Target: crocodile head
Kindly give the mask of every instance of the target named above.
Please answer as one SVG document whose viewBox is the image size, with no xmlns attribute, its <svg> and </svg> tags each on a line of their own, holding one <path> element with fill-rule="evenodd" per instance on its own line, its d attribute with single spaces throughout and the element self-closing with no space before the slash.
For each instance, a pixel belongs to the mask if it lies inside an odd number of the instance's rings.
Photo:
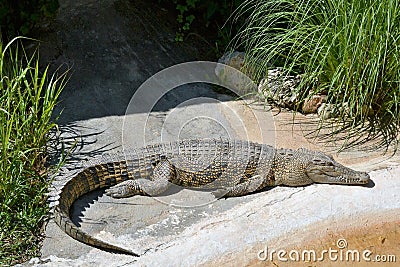
<svg viewBox="0 0 400 267">
<path fill-rule="evenodd" d="M 274 169 L 275 184 L 280 184 L 290 186 L 300 186 L 315 183 L 343 184 L 352 185 L 361 185 L 369 183 L 370 179 L 369 175 L 365 172 L 356 171 L 342 165 L 334 160 L 332 156 L 319 152 L 312 151 L 304 148 L 297 149 L 299 150 L 283 149 L 278 149 Z"/>
<path fill-rule="evenodd" d="M 344 166 L 335 161 L 329 156 L 325 155 L 327 158 L 316 158 L 312 159 L 306 168 L 305 172 L 310 179 L 315 183 L 345 184 L 352 185 L 360 185 L 369 183 L 370 178 L 369 173 L 357 171 Z"/>
</svg>

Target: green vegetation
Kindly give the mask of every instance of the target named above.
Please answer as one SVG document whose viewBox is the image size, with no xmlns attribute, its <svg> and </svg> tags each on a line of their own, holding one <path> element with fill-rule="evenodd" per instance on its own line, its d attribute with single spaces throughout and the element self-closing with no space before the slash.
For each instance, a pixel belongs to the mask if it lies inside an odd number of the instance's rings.
<svg viewBox="0 0 400 267">
<path fill-rule="evenodd" d="M 282 66 L 287 73 L 303 73 L 299 93 L 303 100 L 311 95 L 326 94 L 329 102 L 337 105 L 341 123 L 336 133 L 346 130 L 358 134 L 362 128 L 373 134 L 368 137 L 383 136 L 386 144 L 398 138 L 400 121 L 400 0 L 384 0 L 380 1 L 364 0 L 246 0 L 236 13 L 237 18 L 250 13 L 245 25 L 235 39 L 233 47 L 243 46 L 247 52 L 250 69 L 256 70 L 255 80 L 266 76 L 267 62 L 277 66 Z"/>
<path fill-rule="evenodd" d="M 2 33 L 3 40 L 11 39 L 15 36 L 20 35 L 26 36 L 36 25 L 40 21 L 47 18 L 52 18 L 55 14 L 59 6 L 58 0 L 18 0 L 20 1 L 12 0 L 2 0 L 0 3 L 0 26 Z"/>
<path fill-rule="evenodd" d="M 178 12 L 177 20 L 179 24 L 180 25 L 178 30 L 176 33 L 175 41 L 180 42 L 182 42 L 184 37 L 184 32 L 188 31 L 190 28 L 191 23 L 192 23 L 195 18 L 194 14 L 190 14 L 188 10 L 193 9 L 196 7 L 196 3 L 200 1 L 198 0 L 187 0 L 183 1 L 173 0 L 173 2 L 176 6 L 176 10 L 177 9 L 179 13 Z"/>
<path fill-rule="evenodd" d="M 66 82 L 66 75 L 49 77 L 47 68 L 41 73 L 39 69 L 39 64 L 36 56 L 28 57 L 15 39 L 5 46 L 0 45 L 0 135 L 0 265 L 12 264 L 36 255 L 38 243 L 41 237 L 41 231 L 48 208 L 46 201 L 46 194 L 48 186 L 46 159 L 47 155 L 46 144 L 49 138 L 49 131 L 57 126 L 51 120 L 52 111 L 57 102 L 58 97 Z"/>
<path fill-rule="evenodd" d="M 215 33 L 215 46 L 216 52 L 223 51 L 229 42 L 230 41 L 232 32 L 236 32 L 237 28 L 232 28 L 224 25 L 230 17 L 236 8 L 238 8 L 242 2 L 241 0 L 207 0 L 203 1 L 197 0 L 171 0 L 164 3 L 162 5 L 169 4 L 168 2 L 172 2 L 173 5 L 177 12 L 177 19 L 179 27 L 176 33 L 175 41 L 182 42 L 186 36 L 190 35 L 191 27 L 192 23 L 196 23 L 196 29 L 205 28 L 209 32 Z M 159 0 L 159 4 L 163 1 Z M 243 22 L 243 19 L 239 20 Z"/>
</svg>

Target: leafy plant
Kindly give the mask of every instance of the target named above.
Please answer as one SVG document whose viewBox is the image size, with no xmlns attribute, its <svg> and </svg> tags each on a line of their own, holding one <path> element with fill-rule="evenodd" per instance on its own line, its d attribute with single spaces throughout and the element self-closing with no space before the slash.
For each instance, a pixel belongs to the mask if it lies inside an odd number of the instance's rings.
<svg viewBox="0 0 400 267">
<path fill-rule="evenodd" d="M 400 2 L 396 0 L 373 1 L 369 0 L 256 0 L 247 0 L 241 6 L 236 16 L 241 17 L 246 12 L 252 11 L 244 26 L 235 39 L 233 47 L 243 46 L 246 50 L 251 68 L 257 70 L 256 79 L 265 77 L 268 63 L 283 67 L 287 74 L 292 73 L 302 74 L 302 81 L 298 90 L 303 100 L 311 95 L 323 93 L 327 95 L 328 102 L 337 105 L 340 118 L 344 123 L 337 130 L 365 129 L 378 135 L 383 135 L 388 143 L 398 138 L 400 122 L 400 27 Z"/>
<path fill-rule="evenodd" d="M 41 231 L 47 211 L 46 194 L 48 186 L 47 174 L 48 168 L 46 164 L 47 153 L 46 144 L 49 138 L 49 132 L 57 125 L 51 120 L 53 109 L 66 81 L 66 75 L 56 76 L 49 76 L 47 67 L 42 73 L 39 69 L 39 63 L 36 56 L 28 57 L 23 49 L 17 43 L 17 37 L 5 46 L 0 44 L 0 117 L 0 174 L 0 265 L 13 264 L 37 254 L 37 247 L 40 239 Z"/>
<path fill-rule="evenodd" d="M 223 1 L 209 0 L 204 1 L 196 0 L 172 0 L 173 5 L 178 12 L 177 16 L 177 20 L 179 24 L 179 27 L 177 31 L 175 40 L 178 42 L 182 42 L 191 29 L 192 24 L 195 20 L 202 27 L 215 29 L 216 47 L 218 49 L 223 46 L 223 51 L 230 40 L 232 28 L 227 27 L 223 27 L 228 20 L 235 9 L 239 6 L 242 1 L 236 0 L 221 0 Z"/>
<path fill-rule="evenodd" d="M 186 0 L 182 1 L 178 0 L 173 0 L 173 2 L 176 6 L 176 10 L 178 10 L 179 14 L 178 12 L 177 20 L 179 24 L 180 25 L 178 30 L 176 33 L 175 41 L 180 42 L 182 42 L 184 37 L 184 32 L 187 32 L 190 28 L 190 26 L 195 18 L 194 14 L 191 13 L 192 9 L 196 8 L 196 3 L 200 1 L 201 0 Z"/>
<path fill-rule="evenodd" d="M 18 35 L 25 35 L 29 34 L 32 29 L 41 19 L 52 18 L 55 14 L 59 6 L 58 0 L 36 0 L 28 1 L 24 0 L 20 1 L 10 0 L 4 0 L 0 2 L 0 26 L 4 41 L 5 40 L 10 40 L 14 37 Z"/>
</svg>

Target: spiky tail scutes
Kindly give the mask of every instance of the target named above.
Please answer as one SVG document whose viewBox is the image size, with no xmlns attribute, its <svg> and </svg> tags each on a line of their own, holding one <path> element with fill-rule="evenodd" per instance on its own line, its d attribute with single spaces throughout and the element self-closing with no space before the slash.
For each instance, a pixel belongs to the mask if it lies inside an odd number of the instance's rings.
<svg viewBox="0 0 400 267">
<path fill-rule="evenodd" d="M 54 220 L 64 232 L 74 239 L 86 244 L 109 252 L 129 255 L 134 256 L 141 256 L 137 253 L 132 251 L 106 242 L 96 238 L 82 231 L 78 226 L 74 224 L 69 215 L 69 211 L 74 201 L 83 195 L 93 190 L 111 186 L 123 181 L 126 176 L 121 175 L 124 171 L 122 168 L 118 173 L 113 166 L 111 172 L 104 164 L 100 164 L 85 169 L 76 175 L 62 187 L 58 204 L 54 208 Z"/>
</svg>

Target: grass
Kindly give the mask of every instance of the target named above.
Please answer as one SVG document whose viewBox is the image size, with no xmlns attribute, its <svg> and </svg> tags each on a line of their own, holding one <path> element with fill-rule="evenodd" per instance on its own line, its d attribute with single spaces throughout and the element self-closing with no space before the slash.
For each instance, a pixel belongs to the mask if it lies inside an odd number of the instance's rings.
<svg viewBox="0 0 400 267">
<path fill-rule="evenodd" d="M 17 38 L 6 45 L 0 44 L 0 157 L 0 265 L 10 265 L 20 262 L 38 254 L 38 246 L 41 239 L 42 229 L 48 210 L 48 206 L 46 202 L 46 196 L 48 185 L 47 173 L 49 169 L 46 164 L 47 151 L 46 144 L 49 138 L 49 131 L 57 125 L 51 121 L 53 109 L 57 102 L 58 97 L 66 82 L 66 75 L 56 76 L 49 76 L 47 68 L 41 72 L 37 56 L 28 57 Z"/>
<path fill-rule="evenodd" d="M 336 105 L 340 123 L 333 132 L 351 131 L 357 134 L 365 130 L 372 133 L 371 137 L 382 136 L 386 145 L 398 141 L 400 120 L 400 0 L 384 0 L 380 1 L 360 0 L 246 0 L 236 12 L 236 18 L 246 14 L 248 19 L 233 43 L 233 47 L 244 47 L 248 56 L 248 66 L 254 71 L 256 80 L 265 77 L 268 63 L 282 67 L 287 74 L 302 74 L 302 81 L 298 89 L 302 101 L 311 95 L 326 94 L 328 102 Z"/>
</svg>

